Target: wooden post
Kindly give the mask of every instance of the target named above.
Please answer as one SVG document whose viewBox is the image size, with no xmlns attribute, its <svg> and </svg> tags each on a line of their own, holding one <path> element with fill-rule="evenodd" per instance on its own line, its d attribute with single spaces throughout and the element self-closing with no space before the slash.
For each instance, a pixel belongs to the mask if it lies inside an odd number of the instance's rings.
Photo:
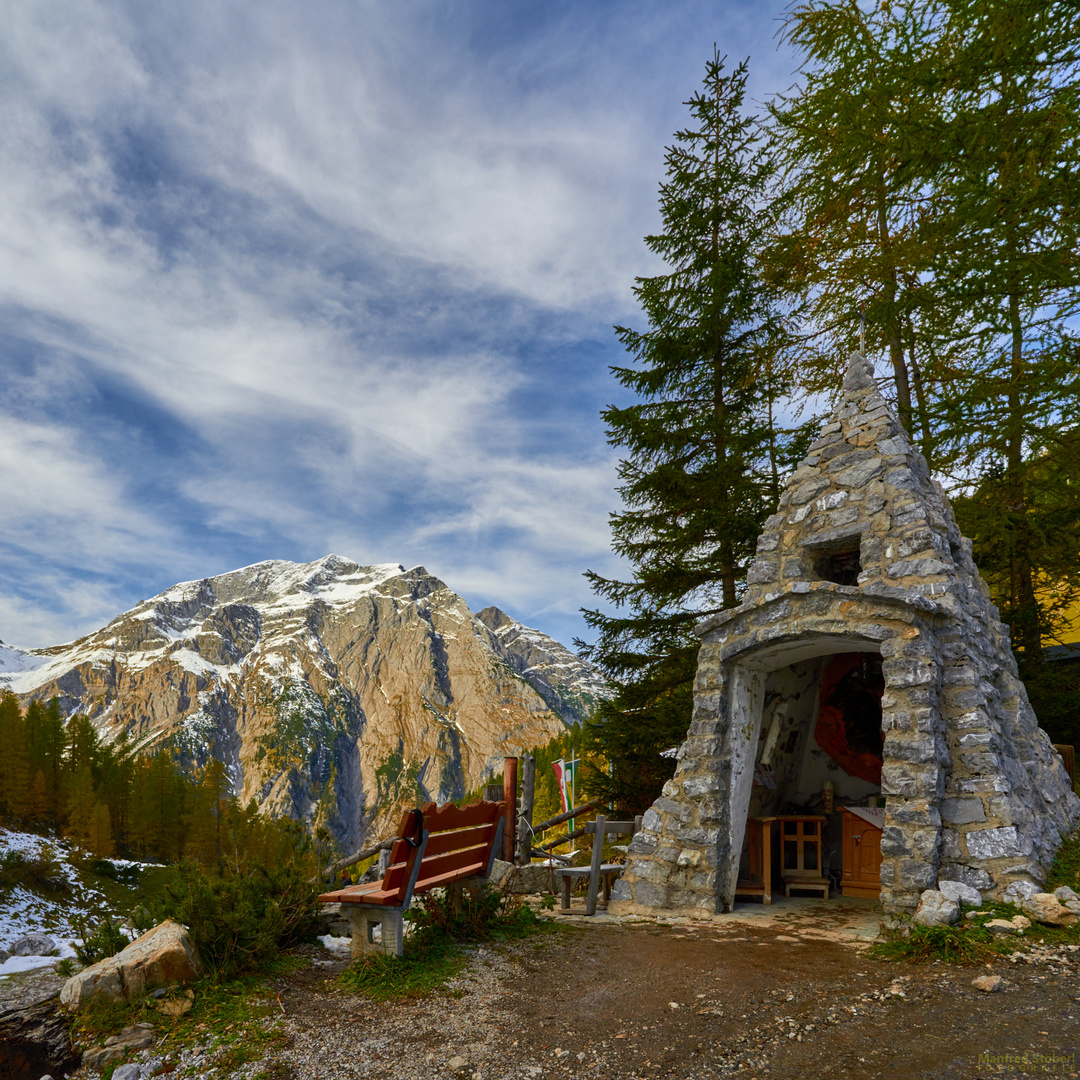
<svg viewBox="0 0 1080 1080">
<path fill-rule="evenodd" d="M 592 856 L 586 905 L 586 914 L 591 916 L 595 913 L 597 904 L 599 880 L 603 858 L 606 818 L 598 814 L 595 819 Z"/>
<path fill-rule="evenodd" d="M 503 845 L 502 860 L 513 863 L 516 831 L 517 771 L 518 761 L 516 757 L 508 757 L 504 759 L 503 784 L 503 798 L 506 803 L 506 815 L 503 836 Z"/>
<path fill-rule="evenodd" d="M 533 836 L 531 827 L 534 797 L 535 775 L 535 757 L 527 754 L 523 759 L 520 808 L 517 826 L 517 840 L 516 861 L 518 865 L 528 865 L 531 860 L 531 852 Z"/>
</svg>

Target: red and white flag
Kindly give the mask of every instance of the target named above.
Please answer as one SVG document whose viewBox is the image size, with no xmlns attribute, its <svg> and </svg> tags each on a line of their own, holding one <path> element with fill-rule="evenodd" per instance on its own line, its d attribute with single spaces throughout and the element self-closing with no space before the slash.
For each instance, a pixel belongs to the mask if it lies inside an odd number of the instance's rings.
<svg viewBox="0 0 1080 1080">
<path fill-rule="evenodd" d="M 563 812 L 569 812 L 573 807 L 573 772 L 578 762 L 566 763 L 562 758 L 552 763 L 560 793 L 561 803 Z"/>
</svg>

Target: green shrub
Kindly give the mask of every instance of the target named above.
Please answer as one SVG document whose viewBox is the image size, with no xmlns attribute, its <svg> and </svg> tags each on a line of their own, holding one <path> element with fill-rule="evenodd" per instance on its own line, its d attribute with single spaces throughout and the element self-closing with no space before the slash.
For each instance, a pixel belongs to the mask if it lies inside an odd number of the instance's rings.
<svg viewBox="0 0 1080 1080">
<path fill-rule="evenodd" d="M 419 942 L 407 940 L 402 958 L 375 953 L 355 961 L 341 974 L 340 981 L 345 989 L 365 995 L 377 1001 L 382 1001 L 421 997 L 438 989 L 462 970 L 466 963 L 466 958 L 446 940 Z"/>
<path fill-rule="evenodd" d="M 117 953 L 127 946 L 130 940 L 116 924 L 108 917 L 102 920 L 95 931 L 90 933 L 88 919 L 78 916 L 73 916 L 72 921 L 74 928 L 82 939 L 82 945 L 72 942 L 79 963 L 88 966 Z"/>
<path fill-rule="evenodd" d="M 485 880 L 459 892 L 448 889 L 433 890 L 419 894 L 405 916 L 421 938 L 445 939 L 454 942 L 472 942 L 520 937 L 541 925 L 532 910 L 520 897 L 503 894 Z"/>
<path fill-rule="evenodd" d="M 179 884 L 166 888 L 165 914 L 188 927 L 193 943 L 216 981 L 226 981 L 248 971 L 258 970 L 284 949 L 310 937 L 319 911 L 317 885 L 311 881 L 302 863 L 287 863 L 272 870 L 254 863 L 241 869 L 226 867 L 221 873 L 186 861 L 180 865 Z"/>
<path fill-rule="evenodd" d="M 92 859 L 79 864 L 85 869 L 97 876 L 106 878 L 121 885 L 134 886 L 138 884 L 141 872 L 140 867 L 136 866 L 119 866 L 109 859 L 100 858 Z"/>
<path fill-rule="evenodd" d="M 133 929 L 140 935 L 151 929 L 161 921 L 154 913 L 145 906 L 140 904 L 131 910 L 128 917 L 128 921 Z"/>
<path fill-rule="evenodd" d="M 934 960 L 967 964 L 982 962 L 1001 953 L 1007 947 L 1004 943 L 995 941 L 982 926 L 970 924 L 957 926 L 921 926 L 907 922 L 885 930 L 880 938 L 872 944 L 868 954 L 878 959 L 924 962 Z"/>
</svg>

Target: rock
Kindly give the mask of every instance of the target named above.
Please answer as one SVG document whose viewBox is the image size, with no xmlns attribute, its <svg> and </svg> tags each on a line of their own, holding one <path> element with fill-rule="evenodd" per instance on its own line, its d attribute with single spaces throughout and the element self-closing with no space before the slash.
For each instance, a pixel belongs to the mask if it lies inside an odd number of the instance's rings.
<svg viewBox="0 0 1080 1080">
<path fill-rule="evenodd" d="M 1021 906 L 1023 902 L 1037 894 L 1039 890 L 1035 884 L 1029 881 L 1021 880 L 1011 882 L 1006 888 L 1002 896 L 1003 901 Z"/>
<path fill-rule="evenodd" d="M 245 806 L 254 797 L 264 813 L 304 820 L 313 813 L 312 786 L 324 786 L 326 768 L 338 777 L 325 793 L 337 809 L 327 808 L 344 850 L 357 850 L 366 836 L 386 836 L 396 830 L 401 809 L 391 800 L 381 800 L 376 777 L 398 751 L 398 732 L 414 761 L 425 762 L 425 777 L 435 778 L 426 796 L 440 803 L 489 779 L 491 762 L 502 762 L 508 747 L 543 746 L 573 723 L 584 722 L 609 690 L 599 670 L 557 642 L 492 607 L 473 613 L 462 598 L 421 567 L 367 566 L 333 555 L 305 564 L 272 560 L 176 587 L 141 604 L 77 643 L 58 647 L 40 685 L 28 686 L 21 703 L 58 694 L 76 710 L 94 711 L 103 740 L 112 741 L 125 732 L 156 744 L 194 718 L 232 733 L 229 756 L 240 763 L 236 792 Z M 325 745 L 326 751 L 293 759 L 259 750 L 297 740 Z M 192 648 L 199 654 L 198 674 L 181 659 Z M 300 696 L 286 710 L 277 697 L 287 690 Z M 278 673 L 269 693 L 263 666 Z M 334 701 L 333 720 L 319 701 Z M 98 702 L 106 692 L 110 705 L 105 713 Z"/>
<path fill-rule="evenodd" d="M 512 895 L 529 895 L 540 894 L 557 893 L 560 886 L 560 879 L 554 876 L 554 871 L 545 864 L 531 864 L 527 866 L 518 867 L 513 864 L 496 859 L 493 866 L 491 877 L 492 882 L 505 893 Z"/>
<path fill-rule="evenodd" d="M 998 936 L 1019 935 L 1023 929 L 1010 920 L 1000 919 L 993 919 L 984 924 L 985 928 L 992 934 Z"/>
<path fill-rule="evenodd" d="M 938 882 L 937 890 L 950 900 L 969 906 L 979 906 L 982 902 L 982 897 L 978 890 L 961 882 L 948 880 L 943 880 Z"/>
<path fill-rule="evenodd" d="M 1012 924 L 1022 930 L 1028 929 L 1031 925 L 1031 920 L 1021 914 L 1013 917 L 1010 921 Z"/>
<path fill-rule="evenodd" d="M 55 998 L 23 1008 L 0 1012 L 0 1043 L 8 1048 L 18 1048 L 29 1065 L 41 1069 L 41 1076 L 51 1068 L 59 1071 L 61 1075 L 74 1070 L 78 1063 L 78 1055 L 72 1048 L 69 1036 L 69 1021 L 56 1006 Z"/>
<path fill-rule="evenodd" d="M 976 910 L 970 910 L 964 913 L 964 918 L 970 920 L 980 917 L 984 917 L 990 913 L 986 911 Z"/>
<path fill-rule="evenodd" d="M 325 935 L 336 937 L 349 937 L 351 933 L 351 924 L 347 914 L 342 913 L 342 905 L 338 903 L 328 903 L 321 906 L 320 914 L 315 925 L 315 933 L 320 936 Z"/>
<path fill-rule="evenodd" d="M 119 953 L 90 966 L 68 980 L 61 993 L 61 1002 L 73 1012 L 93 998 L 132 1003 L 138 1002 L 153 988 L 194 981 L 202 974 L 202 964 L 185 928 L 178 923 L 168 920 L 131 943 Z"/>
<path fill-rule="evenodd" d="M 1004 990 L 1005 981 L 1001 976 L 995 975 L 987 975 L 978 977 L 973 980 L 971 985 L 981 991 L 988 993 L 1000 992 Z"/>
<path fill-rule="evenodd" d="M 195 997 L 194 991 L 189 988 L 172 995 L 160 996 L 162 991 L 156 991 L 154 995 L 155 1000 L 150 1001 L 151 1007 L 163 1015 L 173 1017 L 184 1015 L 190 1011 L 193 1006 Z"/>
<path fill-rule="evenodd" d="M 466 1063 L 466 1059 L 461 1056 L 454 1056 L 448 1060 L 447 1064 L 450 1069 L 456 1071 L 465 1067 Z"/>
<path fill-rule="evenodd" d="M 8 959 L 10 958 L 10 953 L 0 948 L 0 964 L 4 963 Z"/>
<path fill-rule="evenodd" d="M 119 1065 L 114 1071 L 112 1075 L 112 1080 L 141 1080 L 145 1071 L 144 1066 L 138 1063 L 131 1062 Z"/>
<path fill-rule="evenodd" d="M 1064 907 L 1052 893 L 1037 893 L 1028 899 L 1024 900 L 1021 906 L 1024 913 L 1035 921 L 1049 925 L 1070 925 L 1077 922 L 1077 916 Z"/>
<path fill-rule="evenodd" d="M 83 1065 L 98 1069 L 117 1061 L 121 1061 L 129 1053 L 149 1046 L 154 1042 L 156 1029 L 151 1024 L 138 1024 L 123 1028 L 117 1035 L 109 1037 L 101 1047 L 93 1048 L 83 1054 Z"/>
<path fill-rule="evenodd" d="M 15 956 L 51 956 L 59 951 L 57 944 L 54 940 L 46 935 L 38 933 L 33 933 L 24 936 L 15 941 L 11 948 L 11 954 Z"/>
<path fill-rule="evenodd" d="M 1053 891 L 1053 894 L 1062 905 L 1067 905 L 1071 902 L 1080 901 L 1080 896 L 1071 888 L 1067 886 L 1061 886 Z"/>
<path fill-rule="evenodd" d="M 917 924 L 925 926 L 941 926 L 954 924 L 959 919 L 959 906 L 956 901 L 950 899 L 937 890 L 930 889 L 922 892 L 918 907 L 913 917 L 913 921 Z"/>
</svg>

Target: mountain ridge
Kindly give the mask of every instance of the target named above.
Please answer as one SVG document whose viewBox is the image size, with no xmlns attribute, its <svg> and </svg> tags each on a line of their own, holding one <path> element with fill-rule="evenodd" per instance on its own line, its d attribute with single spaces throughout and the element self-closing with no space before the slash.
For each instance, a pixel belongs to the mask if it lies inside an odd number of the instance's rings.
<svg viewBox="0 0 1080 1080">
<path fill-rule="evenodd" d="M 499 769 L 502 758 L 546 742 L 589 714 L 605 690 L 600 672 L 555 641 L 492 607 L 474 615 L 460 596 L 423 568 L 388 564 L 364 566 L 336 554 L 305 564 L 268 560 L 209 578 L 175 584 L 73 642 L 29 651 L 0 645 L 0 689 L 10 688 L 22 701 L 59 696 L 64 713 L 85 712 L 104 739 L 125 738 L 136 752 L 172 751 L 185 770 L 198 770 L 213 756 L 226 763 L 235 794 L 267 811 L 326 824 L 339 839 L 352 844 L 392 821 L 396 809 L 412 800 L 457 798 Z"/>
</svg>

